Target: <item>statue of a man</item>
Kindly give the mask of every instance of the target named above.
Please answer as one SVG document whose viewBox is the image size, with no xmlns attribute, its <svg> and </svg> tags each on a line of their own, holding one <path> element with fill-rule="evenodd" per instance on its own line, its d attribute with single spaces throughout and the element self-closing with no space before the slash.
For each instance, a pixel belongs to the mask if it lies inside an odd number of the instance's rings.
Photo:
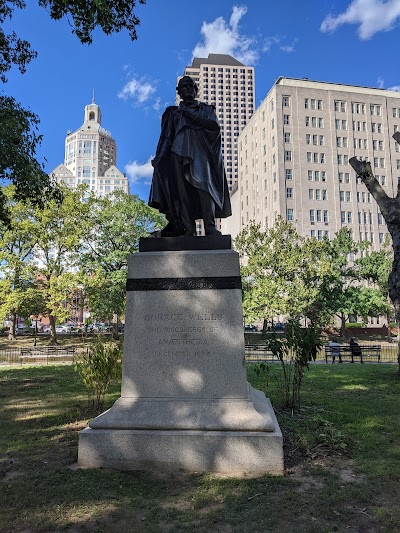
<svg viewBox="0 0 400 533">
<path fill-rule="evenodd" d="M 220 233 L 215 226 L 215 218 L 224 218 L 231 215 L 231 208 L 229 194 L 222 157 L 220 129 L 214 106 L 197 101 L 197 85 L 191 77 L 185 75 L 178 83 L 177 91 L 182 100 L 179 106 L 168 106 L 162 117 L 162 129 L 155 157 L 152 162 L 154 169 L 149 201 L 150 205 L 166 215 L 169 224 L 161 231 L 161 236 L 196 236 L 195 220 L 203 218 L 206 235 L 219 235 Z"/>
</svg>

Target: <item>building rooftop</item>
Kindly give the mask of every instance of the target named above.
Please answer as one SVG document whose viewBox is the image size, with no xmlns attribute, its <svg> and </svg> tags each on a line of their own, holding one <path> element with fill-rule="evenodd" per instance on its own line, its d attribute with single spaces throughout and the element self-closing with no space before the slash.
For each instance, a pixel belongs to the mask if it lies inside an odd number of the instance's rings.
<svg viewBox="0 0 400 533">
<path fill-rule="evenodd" d="M 320 85 L 330 85 L 332 89 L 340 90 L 344 90 L 357 91 L 366 89 L 370 91 L 377 92 L 380 94 L 394 93 L 393 96 L 400 97 L 400 92 L 387 89 L 372 87 L 354 85 L 334 82 L 321 81 L 315 80 L 311 80 L 308 78 L 295 78 L 280 76 L 276 80 L 275 85 L 301 85 L 308 85 L 310 86 L 315 84 Z"/>
<path fill-rule="evenodd" d="M 207 58 L 193 58 L 191 68 L 199 68 L 203 64 L 208 64 L 234 66 L 245 66 L 245 65 L 229 55 L 223 54 L 209 54 Z M 190 68 L 189 66 L 185 68 Z"/>
</svg>

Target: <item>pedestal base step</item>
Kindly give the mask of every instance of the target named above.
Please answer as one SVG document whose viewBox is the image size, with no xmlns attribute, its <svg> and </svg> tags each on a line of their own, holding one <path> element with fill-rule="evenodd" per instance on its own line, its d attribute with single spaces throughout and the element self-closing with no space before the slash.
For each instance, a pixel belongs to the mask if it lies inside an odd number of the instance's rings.
<svg viewBox="0 0 400 533">
<path fill-rule="evenodd" d="M 124 470 L 166 471 L 209 472 L 242 475 L 246 474 L 257 475 L 268 474 L 283 475 L 283 443 L 282 434 L 269 400 L 265 399 L 272 422 L 275 429 L 271 431 L 220 431 L 180 430 L 120 429 L 116 428 L 102 429 L 87 428 L 79 433 L 78 465 L 82 467 L 95 468 L 103 467 Z"/>
</svg>

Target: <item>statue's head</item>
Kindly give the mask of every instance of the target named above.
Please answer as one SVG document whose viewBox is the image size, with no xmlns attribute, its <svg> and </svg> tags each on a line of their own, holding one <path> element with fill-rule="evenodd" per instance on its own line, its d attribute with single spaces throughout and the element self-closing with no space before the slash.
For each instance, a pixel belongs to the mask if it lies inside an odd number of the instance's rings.
<svg viewBox="0 0 400 533">
<path fill-rule="evenodd" d="M 193 98 L 197 97 L 198 92 L 198 88 L 197 85 L 193 79 L 189 76 L 183 76 L 179 81 L 176 89 L 180 97 L 184 100 L 187 93 L 190 93 L 192 97 Z"/>
</svg>

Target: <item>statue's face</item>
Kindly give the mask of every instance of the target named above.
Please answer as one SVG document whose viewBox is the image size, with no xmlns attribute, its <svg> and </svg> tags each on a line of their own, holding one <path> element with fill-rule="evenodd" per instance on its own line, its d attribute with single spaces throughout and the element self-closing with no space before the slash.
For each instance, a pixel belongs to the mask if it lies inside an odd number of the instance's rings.
<svg viewBox="0 0 400 533">
<path fill-rule="evenodd" d="M 196 88 L 194 83 L 192 79 L 190 78 L 183 78 L 179 84 L 178 87 L 178 91 L 183 101 L 187 101 L 194 100 L 196 96 Z"/>
</svg>

